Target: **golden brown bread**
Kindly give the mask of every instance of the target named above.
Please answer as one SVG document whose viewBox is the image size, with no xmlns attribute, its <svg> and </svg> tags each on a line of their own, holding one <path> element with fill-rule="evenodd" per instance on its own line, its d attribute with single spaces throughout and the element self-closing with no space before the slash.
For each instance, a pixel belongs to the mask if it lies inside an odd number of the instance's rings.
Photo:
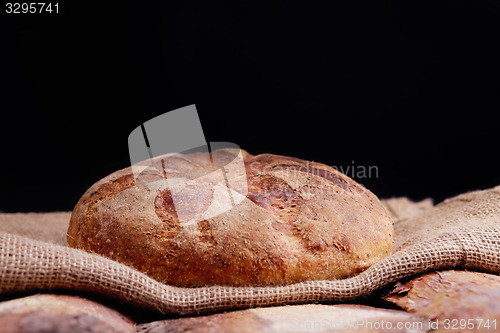
<svg viewBox="0 0 500 333">
<path fill-rule="evenodd" d="M 136 332 L 135 324 L 127 318 L 116 311 L 103 305 L 86 299 L 74 296 L 46 294 L 40 294 L 2 302 L 0 302 L 0 331 L 4 333 L 18 333 L 22 332 L 41 333 L 49 332 L 54 333 L 93 333 L 91 332 L 99 333 L 103 332 L 116 333 L 128 333 Z"/>
<path fill-rule="evenodd" d="M 326 165 L 283 156 L 264 154 L 253 156 L 243 151 L 248 187 L 247 197 L 232 209 L 214 217 L 191 224 L 179 223 L 169 190 L 149 188 L 137 185 L 131 168 L 120 170 L 97 182 L 82 197 L 73 211 L 68 232 L 68 242 L 70 246 L 97 253 L 134 267 L 160 281 L 177 286 L 228 285 L 279 285 L 311 280 L 344 278 L 362 271 L 391 252 L 393 227 L 391 218 L 376 196 L 346 176 Z M 176 170 L 186 178 L 193 179 L 200 176 L 199 166 L 204 160 L 199 152 L 186 155 L 172 154 L 161 157 L 169 165 L 170 171 Z M 192 203 L 193 210 L 202 210 L 212 193 L 187 192 L 185 199 Z M 230 159 L 232 155 L 225 149 L 214 152 L 219 160 Z M 155 163 L 160 163 L 160 158 L 156 158 Z"/>
</svg>

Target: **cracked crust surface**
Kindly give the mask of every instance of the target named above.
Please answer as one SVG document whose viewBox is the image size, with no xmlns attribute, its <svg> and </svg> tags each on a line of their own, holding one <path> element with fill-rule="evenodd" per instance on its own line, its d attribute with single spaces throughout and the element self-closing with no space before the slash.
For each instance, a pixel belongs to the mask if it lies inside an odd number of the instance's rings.
<svg viewBox="0 0 500 333">
<path fill-rule="evenodd" d="M 68 245 L 106 256 L 133 267 L 164 283 L 185 287 L 212 285 L 248 286 L 253 285 L 281 285 L 309 280 L 340 279 L 356 274 L 390 254 L 393 234 L 392 219 L 375 195 L 348 177 L 326 165 L 283 156 L 264 154 L 253 156 L 242 150 L 248 184 L 248 192 L 243 200 L 230 210 L 211 218 L 188 225 L 179 223 L 169 189 L 151 189 L 137 185 L 131 167 L 116 172 L 94 184 L 82 197 L 73 211 L 68 232 Z M 198 153 L 184 155 L 176 154 L 162 156 L 168 162 L 170 175 L 177 172 L 188 179 L 195 179 L 203 175 L 202 170 L 207 160 Z M 202 211 L 213 194 L 209 191 L 186 191 L 182 193 L 193 211 Z M 219 160 L 230 162 L 233 155 L 224 150 L 214 151 Z M 161 175 L 150 173 L 152 179 Z M 158 157 L 155 163 L 161 163 Z"/>
</svg>

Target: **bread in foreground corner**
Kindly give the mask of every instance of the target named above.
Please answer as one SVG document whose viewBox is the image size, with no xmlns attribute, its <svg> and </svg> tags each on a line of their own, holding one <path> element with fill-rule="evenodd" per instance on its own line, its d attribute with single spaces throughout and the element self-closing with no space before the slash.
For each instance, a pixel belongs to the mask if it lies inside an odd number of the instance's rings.
<svg viewBox="0 0 500 333">
<path fill-rule="evenodd" d="M 73 211 L 68 231 L 68 242 L 70 246 L 106 256 L 142 271 L 157 280 L 172 285 L 186 287 L 213 285 L 249 286 L 283 285 L 309 280 L 342 279 L 361 272 L 391 253 L 393 230 L 391 217 L 374 194 L 345 175 L 324 164 L 270 154 L 252 155 L 242 150 L 248 185 L 248 191 L 242 201 L 231 209 L 213 217 L 193 223 L 183 223 L 177 218 L 169 189 L 138 186 L 131 167 L 120 170 L 95 183 L 80 199 Z M 198 178 L 198 165 L 207 159 L 201 153 L 183 154 L 176 153 L 154 158 L 153 163 L 168 163 L 171 172 L 178 172 L 188 179 Z M 185 198 L 194 208 L 205 205 L 207 193 L 191 193 Z M 222 159 L 232 156 L 226 148 L 212 152 Z"/>
<path fill-rule="evenodd" d="M 131 333 L 136 332 L 135 325 L 130 319 L 111 308 L 91 300 L 75 296 L 51 294 L 38 294 L 0 302 L 0 331 L 4 333 L 24 332 L 39 333 L 49 332 L 54 333 L 99 333 L 103 332 L 112 333 Z"/>
</svg>

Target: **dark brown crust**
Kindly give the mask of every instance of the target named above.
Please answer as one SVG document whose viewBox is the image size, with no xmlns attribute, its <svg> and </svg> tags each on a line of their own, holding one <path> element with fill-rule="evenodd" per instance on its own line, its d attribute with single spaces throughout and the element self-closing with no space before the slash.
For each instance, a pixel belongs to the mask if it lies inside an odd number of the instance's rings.
<svg viewBox="0 0 500 333">
<path fill-rule="evenodd" d="M 169 190 L 152 190 L 135 185 L 131 167 L 118 171 L 95 184 L 84 195 L 74 209 L 68 232 L 68 242 L 70 246 L 101 254 L 134 267 L 163 282 L 179 286 L 224 285 L 262 285 L 287 284 L 306 280 L 343 278 L 360 272 L 390 253 L 392 241 L 392 220 L 375 195 L 336 170 L 323 164 L 287 157 L 268 154 L 254 156 L 243 152 L 248 182 L 248 193 L 243 201 L 231 210 L 190 227 L 180 225 Z M 200 163 L 205 160 L 198 154 L 167 156 L 171 169 L 182 171 L 185 178 L 195 179 L 201 175 Z M 193 211 L 203 210 L 211 195 L 203 192 L 185 190 Z M 215 153 L 229 161 L 232 155 L 222 150 Z M 160 174 L 150 177 L 164 177 Z"/>
<path fill-rule="evenodd" d="M 427 273 L 402 282 L 398 282 L 394 287 L 384 298 L 388 301 L 394 303 L 407 311 L 416 313 L 438 321 L 442 324 L 445 320 L 464 321 L 474 318 L 481 318 L 484 322 L 488 321 L 500 320 L 500 276 L 478 272 L 449 270 Z M 460 332 L 486 332 L 497 331 L 492 327 L 481 327 L 477 325 L 464 330 L 464 326 L 456 325 Z"/>
</svg>

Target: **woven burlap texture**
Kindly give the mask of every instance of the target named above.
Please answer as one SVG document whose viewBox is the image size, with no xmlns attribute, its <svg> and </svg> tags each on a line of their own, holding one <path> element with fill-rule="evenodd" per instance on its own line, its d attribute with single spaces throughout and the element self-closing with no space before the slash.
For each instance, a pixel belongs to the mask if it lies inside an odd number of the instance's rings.
<svg viewBox="0 0 500 333">
<path fill-rule="evenodd" d="M 500 186 L 488 190 L 466 193 L 447 200 L 435 206 L 429 201 L 413 203 L 403 198 L 384 200 L 384 204 L 395 218 L 395 239 L 393 254 L 358 275 L 343 280 L 323 281 L 311 281 L 283 286 L 259 287 L 240 287 L 214 286 L 195 288 L 180 288 L 160 283 L 129 267 L 103 257 L 67 247 L 65 236 L 70 213 L 26 214 L 0 214 L 0 294 L 22 291 L 34 292 L 61 289 L 103 294 L 118 300 L 163 313 L 184 314 L 208 313 L 221 310 L 273 305 L 298 304 L 317 302 L 339 302 L 351 300 L 368 295 L 380 288 L 406 277 L 434 269 L 457 268 L 480 270 L 492 273 L 500 273 Z"/>
</svg>

